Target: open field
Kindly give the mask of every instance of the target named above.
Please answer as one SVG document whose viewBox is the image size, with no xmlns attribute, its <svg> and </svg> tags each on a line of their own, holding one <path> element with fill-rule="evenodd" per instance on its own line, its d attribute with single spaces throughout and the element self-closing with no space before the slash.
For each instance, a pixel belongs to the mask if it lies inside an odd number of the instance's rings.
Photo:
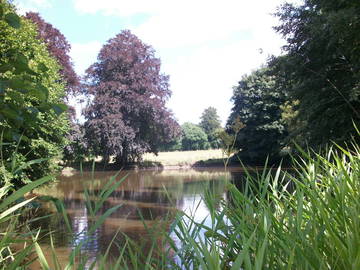
<svg viewBox="0 0 360 270">
<path fill-rule="evenodd" d="M 219 163 L 223 162 L 222 161 L 223 155 L 221 149 L 212 149 L 208 150 L 186 151 L 163 152 L 159 152 L 157 156 L 151 153 L 144 154 L 143 159 L 143 164 L 149 163 L 149 164 L 153 163 L 158 164 L 164 166 L 190 166 L 200 161 L 206 161 L 210 159 L 215 160 Z"/>
</svg>

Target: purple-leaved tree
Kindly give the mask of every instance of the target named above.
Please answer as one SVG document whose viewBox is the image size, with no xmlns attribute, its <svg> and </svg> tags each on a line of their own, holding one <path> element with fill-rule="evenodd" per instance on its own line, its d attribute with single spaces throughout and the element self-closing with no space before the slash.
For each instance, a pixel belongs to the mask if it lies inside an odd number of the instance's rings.
<svg viewBox="0 0 360 270">
<path fill-rule="evenodd" d="M 38 38 L 43 40 L 49 52 L 58 62 L 60 66 L 60 73 L 62 76 L 66 85 L 67 91 L 69 93 L 77 93 L 78 88 L 80 84 L 79 82 L 79 78 L 74 70 L 72 61 L 69 55 L 71 49 L 71 45 L 68 42 L 63 34 L 49 23 L 45 22 L 38 13 L 32 12 L 26 12 L 25 18 L 30 20 L 37 26 Z"/>
<path fill-rule="evenodd" d="M 169 142 L 179 133 L 179 127 L 172 114 L 166 107 L 166 102 L 172 94 L 169 88 L 169 77 L 160 73 L 160 60 L 155 57 L 153 48 L 145 44 L 128 30 L 126 30 L 109 40 L 100 51 L 97 62 L 90 66 L 86 72 L 84 91 L 93 98 L 84 111 L 86 135 L 93 153 L 102 156 L 105 162 L 109 161 L 109 156 L 115 156 L 118 164 L 125 164 L 139 160 L 144 152 L 149 152 L 157 153 L 159 145 Z"/>
</svg>

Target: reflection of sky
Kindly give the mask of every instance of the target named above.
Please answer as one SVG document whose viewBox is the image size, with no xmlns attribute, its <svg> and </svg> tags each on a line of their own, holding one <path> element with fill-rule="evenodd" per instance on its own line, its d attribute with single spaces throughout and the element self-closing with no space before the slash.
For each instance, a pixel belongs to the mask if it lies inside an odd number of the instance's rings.
<svg viewBox="0 0 360 270">
<path fill-rule="evenodd" d="M 226 200 L 225 188 L 230 176 L 226 171 L 213 169 L 198 171 L 191 170 L 177 171 L 165 171 L 159 172 L 147 171 L 131 172 L 130 176 L 125 180 L 117 190 L 112 193 L 99 211 L 98 215 L 104 214 L 106 210 L 123 202 L 121 207 L 107 219 L 105 224 L 98 229 L 95 233 L 89 236 L 88 232 L 94 222 L 87 211 L 83 198 L 84 185 L 91 190 L 95 200 L 104 184 L 108 181 L 108 177 L 114 175 L 114 172 L 95 172 L 95 180 L 91 180 L 91 175 L 75 175 L 59 181 L 57 187 L 46 193 L 60 198 L 63 196 L 65 207 L 71 211 L 70 216 L 74 234 L 71 244 L 72 248 L 81 244 L 81 253 L 93 259 L 105 249 L 111 241 L 113 234 L 118 229 L 130 236 L 135 241 L 146 242 L 149 237 L 143 229 L 143 225 L 139 213 L 146 221 L 159 220 L 166 218 L 173 209 L 172 205 L 192 218 L 196 222 L 212 227 L 209 211 L 203 199 L 205 190 L 212 191 L 216 198 L 221 197 Z M 180 248 L 179 241 L 173 231 L 170 235 L 174 240 Z M 204 236 L 205 231 L 203 228 L 200 232 L 200 237 Z M 117 257 L 116 247 L 111 252 Z M 118 241 L 124 241 L 120 237 Z"/>
<path fill-rule="evenodd" d="M 100 234 L 100 230 L 98 229 L 91 235 L 88 234 L 89 227 L 89 223 L 87 209 L 84 204 L 82 211 L 77 215 L 73 219 L 73 230 L 74 236 L 72 244 L 72 248 L 74 249 L 81 244 L 80 250 L 88 255 L 90 255 L 85 266 L 85 269 L 88 269 L 92 263 L 96 260 L 96 254 L 100 251 L 99 238 Z"/>
<path fill-rule="evenodd" d="M 195 194 L 192 196 L 184 196 L 183 199 L 183 203 L 182 208 L 178 209 L 182 211 L 187 215 L 194 218 L 194 221 L 199 222 L 201 222 L 208 217 L 209 213 L 209 211 L 201 195 L 202 194 Z"/>
</svg>

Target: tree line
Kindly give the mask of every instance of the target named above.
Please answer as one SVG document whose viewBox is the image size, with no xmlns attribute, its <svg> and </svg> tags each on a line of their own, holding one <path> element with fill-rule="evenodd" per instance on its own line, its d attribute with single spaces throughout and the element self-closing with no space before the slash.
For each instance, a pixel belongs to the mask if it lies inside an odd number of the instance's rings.
<svg viewBox="0 0 360 270">
<path fill-rule="evenodd" d="M 223 130 L 216 108 L 210 106 L 204 110 L 200 118 L 200 122 L 196 124 L 189 122 L 187 122 L 180 126 L 180 132 L 177 137 L 170 142 L 162 146 L 160 150 L 163 151 L 181 151 L 198 150 L 217 149 L 221 147 L 221 141 L 218 135 Z"/>
<path fill-rule="evenodd" d="M 23 16 L 17 15 L 16 9 L 8 1 L 2 0 L 0 4 L 0 79 L 1 183 L 20 185 L 58 169 L 60 160 L 78 161 L 90 156 L 102 156 L 105 163 L 113 156 L 116 163 L 120 165 L 140 160 L 143 153 L 170 150 L 185 150 L 217 148 L 223 144 L 224 133 L 214 107 L 205 110 L 198 125 L 187 123 L 180 126 L 165 103 L 171 96 L 168 76 L 160 71 L 161 63 L 154 50 L 129 31 L 125 30 L 109 40 L 102 48 L 95 63 L 88 68 L 84 77 L 80 78 L 75 72 L 69 55 L 70 45 L 62 33 L 50 24 L 44 21 L 39 14 L 31 12 Z M 234 147 L 238 150 L 238 157 L 246 164 L 262 164 L 267 159 L 276 162 L 295 149 L 297 145 L 321 148 L 331 141 L 341 144 L 352 139 L 358 140 L 355 127 L 359 127 L 360 68 L 359 64 L 360 36 L 359 29 L 360 3 L 356 0 L 341 1 L 333 0 L 305 0 L 301 5 L 285 4 L 278 8 L 275 14 L 281 23 L 274 29 L 287 40 L 282 56 L 270 57 L 264 65 L 250 74 L 243 76 L 234 89 L 232 98 L 233 106 L 225 128 L 227 136 L 236 135 Z M 73 108 L 66 106 L 69 95 L 83 94 L 89 98 L 84 111 L 85 122 L 81 124 L 76 121 Z M 233 125 L 240 121 L 242 125 Z"/>
<path fill-rule="evenodd" d="M 301 5 L 285 4 L 278 8 L 274 15 L 279 19 L 280 24 L 274 28 L 286 41 L 282 55 L 278 57 L 270 57 L 264 66 L 243 77 L 234 88 L 232 100 L 234 104 L 227 125 L 227 132 L 234 133 L 231 127 L 233 120 L 239 117 L 245 126 L 237 135 L 236 146 L 240 151 L 237 156 L 245 163 L 263 164 L 267 158 L 274 162 L 278 162 L 290 152 L 296 151 L 296 145 L 319 150 L 327 147 L 327 143 L 334 142 L 340 145 L 351 144 L 351 140 L 359 141 L 359 135 L 356 130 L 360 125 L 360 60 L 360 2 L 355 0 L 340 1 L 336 0 L 305 0 Z"/>
</svg>

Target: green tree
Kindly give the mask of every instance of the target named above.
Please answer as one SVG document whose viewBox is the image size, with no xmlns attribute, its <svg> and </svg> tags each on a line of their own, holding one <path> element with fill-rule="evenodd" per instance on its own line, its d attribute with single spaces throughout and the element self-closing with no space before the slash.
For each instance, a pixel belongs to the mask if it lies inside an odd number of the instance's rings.
<svg viewBox="0 0 360 270">
<path fill-rule="evenodd" d="M 65 144 L 64 136 L 68 129 L 68 122 L 65 115 L 61 113 L 68 108 L 63 103 L 64 93 L 64 86 L 59 75 L 59 67 L 55 59 L 50 56 L 44 45 L 36 38 L 37 34 L 35 26 L 26 20 L 20 18 L 15 12 L 14 7 L 3 0 L 0 5 L 0 130 L 2 139 L 1 156 L 1 170 L 9 170 L 13 173 L 10 181 L 13 186 L 20 186 L 26 182 L 52 172 L 57 168 L 56 162 L 61 156 L 62 149 Z M 23 165 L 30 160 L 37 160 L 28 166 Z M 18 169 L 14 171 L 14 164 L 18 164 Z M 0 178 L 1 184 L 4 184 L 4 179 Z M 40 159 L 45 159 L 40 165 Z"/>
<path fill-rule="evenodd" d="M 299 138 L 298 143 L 307 142 L 310 146 L 317 147 L 332 141 L 340 143 L 350 139 L 355 133 L 352 121 L 358 126 L 360 125 L 360 30 L 360 2 L 356 0 L 341 1 L 337 0 L 305 0 L 301 7 L 290 4 L 285 4 L 278 10 L 277 15 L 282 23 L 275 29 L 287 39 L 287 44 L 284 48 L 287 55 L 278 63 L 287 74 L 287 78 L 290 82 L 288 90 L 290 97 L 290 102 L 300 102 L 296 107 L 296 117 L 292 120 L 300 124 L 292 132 L 294 138 Z"/>
<path fill-rule="evenodd" d="M 272 69 L 267 68 L 261 68 L 244 77 L 234 89 L 232 100 L 234 104 L 232 111 L 227 123 L 227 129 L 230 134 L 235 133 L 231 128 L 238 118 L 244 124 L 237 136 L 235 146 L 239 151 L 238 155 L 243 162 L 255 164 L 263 164 L 268 156 L 272 162 L 278 160 L 280 151 L 282 147 L 282 143 L 287 133 L 281 119 L 281 110 L 280 106 L 284 103 L 285 95 L 277 86 L 275 78 L 271 73 Z"/>
<path fill-rule="evenodd" d="M 187 122 L 182 125 L 182 150 L 204 150 L 209 149 L 210 146 L 208 140 L 206 133 L 198 126 L 192 123 Z"/>
<path fill-rule="evenodd" d="M 212 107 L 207 107 L 202 114 L 201 118 L 201 122 L 199 124 L 200 127 L 204 130 L 208 137 L 208 141 L 209 141 L 211 147 L 216 149 L 220 147 L 220 141 L 216 133 L 217 130 L 221 128 L 221 123 L 218 116 L 216 108 Z"/>
<path fill-rule="evenodd" d="M 170 151 L 168 152 L 175 151 L 181 151 L 182 149 L 182 137 L 181 132 L 178 136 L 168 143 L 165 143 L 159 147 L 159 151 L 161 152 L 165 152 Z"/>
</svg>

